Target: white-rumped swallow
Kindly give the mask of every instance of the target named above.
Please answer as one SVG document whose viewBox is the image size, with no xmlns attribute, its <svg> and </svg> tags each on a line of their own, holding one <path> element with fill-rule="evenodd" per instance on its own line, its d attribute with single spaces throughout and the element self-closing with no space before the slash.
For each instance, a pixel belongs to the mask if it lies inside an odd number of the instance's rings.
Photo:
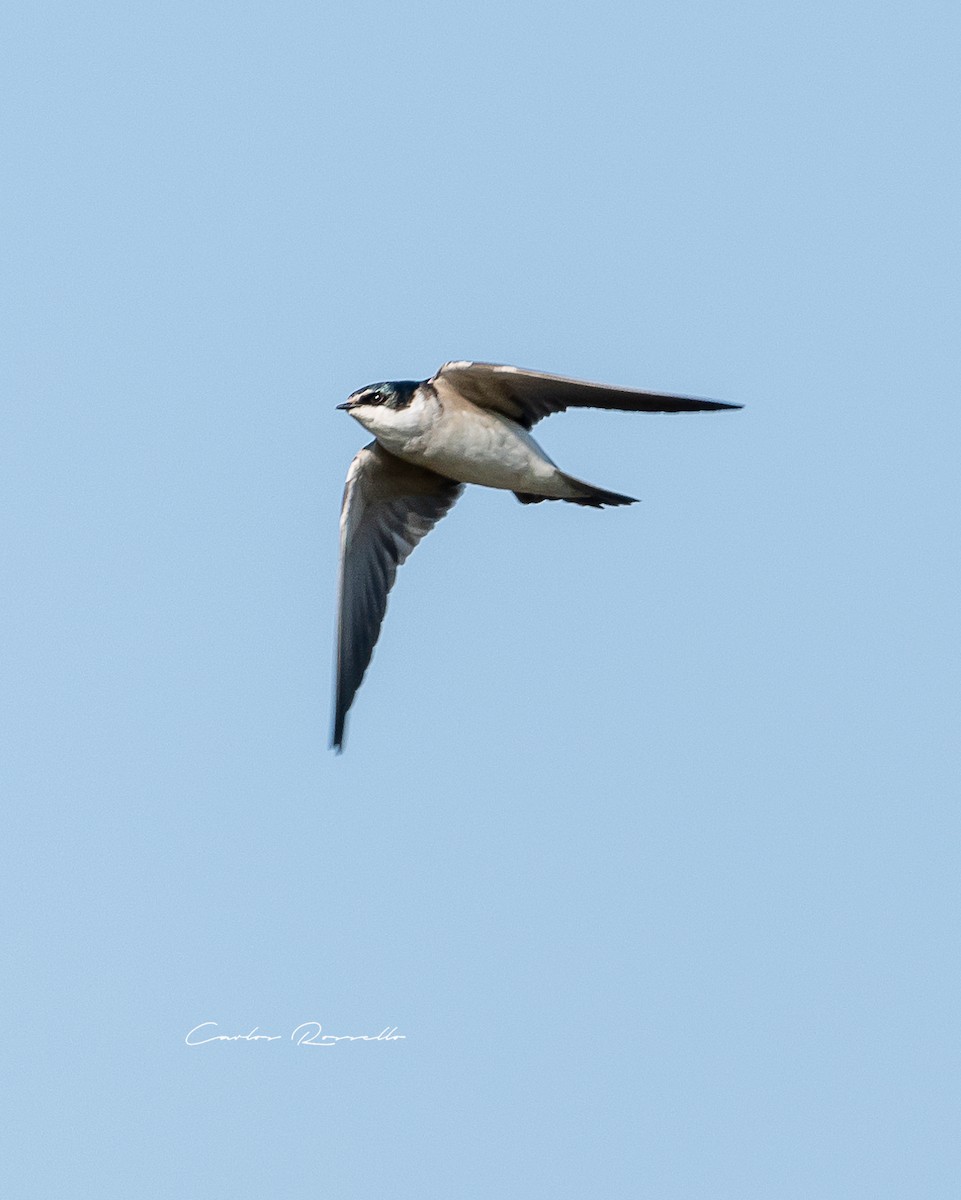
<svg viewBox="0 0 961 1200">
<path fill-rule="evenodd" d="M 430 380 L 376 383 L 353 393 L 341 406 L 375 437 L 352 461 L 347 477 L 340 523 L 340 572 L 336 690 L 332 744 L 339 752 L 343 747 L 345 719 L 368 666 L 386 610 L 387 597 L 398 569 L 421 539 L 449 510 L 468 483 L 512 491 L 523 505 L 558 499 L 595 508 L 635 503 L 633 498 L 590 485 L 559 470 L 528 432 L 542 417 L 574 407 L 649 412 L 686 412 L 737 409 L 740 405 L 598 385 L 502 365 L 460 361 L 446 363 Z"/>
</svg>

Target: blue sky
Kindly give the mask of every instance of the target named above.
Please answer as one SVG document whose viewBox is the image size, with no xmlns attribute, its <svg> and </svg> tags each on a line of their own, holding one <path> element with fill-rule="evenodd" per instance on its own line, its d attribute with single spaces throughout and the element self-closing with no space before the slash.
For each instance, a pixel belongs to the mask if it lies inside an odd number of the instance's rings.
<svg viewBox="0 0 961 1200">
<path fill-rule="evenodd" d="M 28 5 L 4 15 L 2 457 L 4 563 L 2 791 L 7 800 L 8 1048 L 18 1152 L 10 1195 L 31 1196 L 631 1197 L 698 1200 L 959 1194 L 958 736 L 958 10 L 947 5 L 589 5 L 153 5 Z M 742 413 L 681 416 L 568 413 L 538 427 L 542 445 L 570 473 L 643 499 L 631 509 L 521 508 L 510 496 L 471 489 L 402 570 L 341 758 L 328 751 L 339 495 L 363 432 L 333 406 L 368 381 L 429 376 L 446 358 L 475 358 L 745 404 Z M 404 1041 L 298 1048 L 289 1032 L 309 1020 L 349 1036 L 396 1026 Z M 281 1040 L 185 1046 L 188 1029 L 211 1020 L 227 1035 L 258 1029 Z"/>
</svg>

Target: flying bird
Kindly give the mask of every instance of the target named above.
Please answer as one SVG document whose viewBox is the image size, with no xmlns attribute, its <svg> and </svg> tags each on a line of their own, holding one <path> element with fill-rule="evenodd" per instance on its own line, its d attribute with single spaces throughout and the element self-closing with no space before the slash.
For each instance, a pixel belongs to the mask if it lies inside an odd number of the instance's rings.
<svg viewBox="0 0 961 1200">
<path fill-rule="evenodd" d="M 355 457 L 348 470 L 340 522 L 340 570 L 336 681 L 332 747 L 342 750 L 346 716 L 370 662 L 397 570 L 418 543 L 448 511 L 468 483 L 511 491 L 523 505 L 558 499 L 595 508 L 635 503 L 634 498 L 590 485 L 561 471 L 529 433 L 536 422 L 550 414 L 577 407 L 646 412 L 686 412 L 737 409 L 740 405 L 599 385 L 503 365 L 459 361 L 448 362 L 428 381 L 383 382 L 360 389 L 339 405 L 375 437 Z"/>
</svg>

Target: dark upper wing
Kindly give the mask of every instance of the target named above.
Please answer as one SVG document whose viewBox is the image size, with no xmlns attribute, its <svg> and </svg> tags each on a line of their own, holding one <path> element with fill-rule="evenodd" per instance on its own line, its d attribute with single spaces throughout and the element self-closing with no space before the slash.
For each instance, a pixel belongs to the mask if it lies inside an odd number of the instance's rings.
<svg viewBox="0 0 961 1200">
<path fill-rule="evenodd" d="M 368 666 L 386 609 L 387 597 L 398 569 L 425 534 L 445 515 L 462 491 L 463 486 L 428 470 L 405 463 L 387 452 L 375 440 L 357 454 L 348 471 L 341 516 L 340 571 L 336 694 L 332 743 L 339 751 L 343 746 L 345 717 Z"/>
<path fill-rule="evenodd" d="M 498 410 L 529 430 L 542 417 L 573 407 L 589 407 L 605 409 L 652 412 L 683 412 L 734 409 L 742 406 L 714 401 L 619 388 L 579 381 L 503 365 L 469 362 L 450 362 L 443 365 L 430 382 L 442 389 L 446 384 L 477 406 Z"/>
</svg>

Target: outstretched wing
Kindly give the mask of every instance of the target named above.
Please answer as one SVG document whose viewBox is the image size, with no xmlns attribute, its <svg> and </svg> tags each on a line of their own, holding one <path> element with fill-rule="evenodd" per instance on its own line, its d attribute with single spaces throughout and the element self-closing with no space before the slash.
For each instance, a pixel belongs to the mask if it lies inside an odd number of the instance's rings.
<svg viewBox="0 0 961 1200">
<path fill-rule="evenodd" d="M 374 440 L 357 454 L 348 471 L 341 516 L 340 571 L 336 691 L 332 744 L 339 752 L 343 745 L 345 718 L 369 664 L 385 613 L 388 595 L 399 567 L 426 533 L 446 514 L 463 490 L 463 485 L 394 457 Z"/>
<path fill-rule="evenodd" d="M 644 412 L 685 412 L 735 409 L 743 406 L 715 401 L 618 388 L 560 377 L 504 365 L 461 361 L 445 363 L 430 382 L 441 389 L 448 386 L 475 405 L 499 411 L 527 429 L 546 416 L 573 407 L 581 407 Z"/>
</svg>

